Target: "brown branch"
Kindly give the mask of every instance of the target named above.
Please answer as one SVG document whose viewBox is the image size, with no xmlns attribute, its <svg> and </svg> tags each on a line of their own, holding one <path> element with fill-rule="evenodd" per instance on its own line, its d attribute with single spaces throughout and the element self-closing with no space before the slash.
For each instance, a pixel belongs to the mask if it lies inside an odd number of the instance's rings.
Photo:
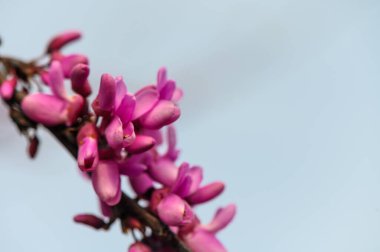
<svg viewBox="0 0 380 252">
<path fill-rule="evenodd" d="M 122 195 L 120 202 L 112 208 L 113 212 L 121 221 L 128 217 L 134 217 L 147 227 L 150 227 L 155 238 L 160 240 L 169 245 L 176 251 L 183 252 L 191 252 L 186 246 L 169 228 L 169 227 L 158 218 L 147 210 L 143 208 L 134 200 L 124 193 Z M 8 105 L 11 112 L 11 117 L 14 123 L 15 123 L 22 133 L 24 133 L 30 128 L 36 128 L 37 124 L 31 120 L 22 112 L 20 104 L 22 100 L 27 94 L 25 91 L 16 91 L 12 99 L 4 102 Z M 45 127 L 48 131 L 52 133 L 55 137 L 69 152 L 76 160 L 78 148 L 76 141 L 76 135 L 77 131 L 62 125 L 63 126 L 51 127 Z M 29 63 L 21 63 L 24 65 L 17 65 L 18 70 L 22 70 L 25 66 L 29 67 Z M 22 61 L 11 59 L 12 65 Z M 0 62 L 1 62 L 10 58 L 0 58 Z"/>
</svg>

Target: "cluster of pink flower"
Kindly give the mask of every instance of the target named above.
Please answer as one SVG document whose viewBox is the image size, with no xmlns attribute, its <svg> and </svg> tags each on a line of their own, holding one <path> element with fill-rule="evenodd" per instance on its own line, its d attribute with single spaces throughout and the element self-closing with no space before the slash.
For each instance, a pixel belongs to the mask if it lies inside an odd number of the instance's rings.
<svg viewBox="0 0 380 252">
<path fill-rule="evenodd" d="M 61 34 L 52 39 L 46 52 L 50 55 L 49 68 L 39 72 L 41 79 L 51 89 L 51 94 L 37 92 L 27 95 L 22 102 L 22 110 L 30 119 L 47 126 L 56 126 L 64 124 L 68 126 L 80 126 L 77 137 L 78 151 L 77 160 L 79 168 L 86 174 L 91 173 L 92 183 L 101 203 L 102 214 L 107 218 L 112 216 L 111 206 L 117 205 L 121 198 L 121 176 L 125 176 L 140 200 L 147 202 L 149 211 L 154 213 L 178 235 L 192 251 L 199 252 L 227 251 L 214 235 L 223 228 L 234 218 L 236 207 L 232 204 L 218 210 L 210 224 L 201 224 L 194 212 L 194 206 L 215 199 L 224 189 L 224 183 L 215 182 L 202 186 L 203 170 L 198 166 L 192 166 L 187 163 L 176 164 L 179 152 L 176 146 L 175 130 L 172 124 L 181 115 L 177 104 L 182 96 L 182 91 L 176 85 L 175 81 L 168 79 L 165 67 L 159 70 L 156 83 L 145 87 L 134 93 L 129 92 L 122 77 L 115 77 L 104 73 L 101 78 L 99 92 L 90 106 L 86 98 L 92 93 L 88 80 L 89 70 L 87 57 L 77 54 L 67 56 L 61 53 L 60 49 L 70 42 L 80 38 L 80 33 L 73 31 Z M 75 217 L 75 221 L 97 228 L 104 226 L 103 219 L 92 215 L 84 214 Z M 9 99 L 16 85 L 14 79 L 9 79 L 6 85 L 1 85 L 3 98 Z M 129 252 L 152 251 L 150 247 L 138 241 L 130 246 Z M 68 95 L 65 88 L 65 79 L 70 79 L 73 95 Z M 167 150 L 164 154 L 157 148 L 164 143 L 164 135 L 166 140 Z"/>
</svg>

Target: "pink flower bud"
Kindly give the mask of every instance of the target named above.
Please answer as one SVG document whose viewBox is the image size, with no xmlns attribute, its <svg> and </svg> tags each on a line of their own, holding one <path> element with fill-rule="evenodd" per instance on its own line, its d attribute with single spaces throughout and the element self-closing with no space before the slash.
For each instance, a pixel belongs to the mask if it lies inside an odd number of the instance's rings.
<svg viewBox="0 0 380 252">
<path fill-rule="evenodd" d="M 97 96 L 92 104 L 92 106 L 96 114 L 102 116 L 109 116 L 112 112 L 114 109 L 115 104 L 116 88 L 115 80 L 114 79 L 111 75 L 107 74 L 103 74 L 101 78 L 101 81 L 98 95 Z"/>
<path fill-rule="evenodd" d="M 70 77 L 73 91 L 83 96 L 84 97 L 88 97 L 91 93 L 91 87 L 87 79 L 89 75 L 90 71 L 88 65 L 79 63 L 75 66 L 72 71 Z"/>
<path fill-rule="evenodd" d="M 152 250 L 148 246 L 141 242 L 138 242 L 134 243 L 129 247 L 128 252 L 152 252 Z"/>
<path fill-rule="evenodd" d="M 120 177 L 119 170 L 117 164 L 113 161 L 105 161 L 103 160 L 99 162 L 92 175 L 92 183 L 95 190 L 101 201 L 102 201 L 111 206 L 115 205 L 119 202 L 121 198 Z"/>
<path fill-rule="evenodd" d="M 151 166 L 150 167 L 149 172 L 154 180 L 166 186 L 172 186 L 176 180 L 178 173 L 178 169 L 174 162 L 166 158 L 160 158 L 157 162 L 153 162 Z"/>
<path fill-rule="evenodd" d="M 0 95 L 4 100 L 8 100 L 12 98 L 14 94 L 15 89 L 17 84 L 17 79 L 18 78 L 14 77 L 13 78 L 5 80 L 4 82 L 0 84 Z"/>
<path fill-rule="evenodd" d="M 140 123 L 145 127 L 149 129 L 158 129 L 166 125 L 170 124 L 178 119 L 180 115 L 180 110 L 173 102 L 165 100 L 160 100 L 154 107 L 153 109 L 140 118 Z"/>
<path fill-rule="evenodd" d="M 116 113 L 120 118 L 124 125 L 128 123 L 132 120 L 132 116 L 135 109 L 136 101 L 135 97 L 132 95 L 128 95 L 128 94 L 124 96 L 120 102 L 117 108 Z"/>
<path fill-rule="evenodd" d="M 99 159 L 98 148 L 96 139 L 91 137 L 85 137 L 81 142 L 81 143 L 78 148 L 78 157 L 77 159 L 78 165 L 81 170 L 86 172 L 94 170 L 98 163 Z"/>
<path fill-rule="evenodd" d="M 59 50 L 64 46 L 73 41 L 77 40 L 81 37 L 81 33 L 78 31 L 66 31 L 53 37 L 48 44 L 47 49 L 47 53 L 51 53 L 51 52 Z"/>
<path fill-rule="evenodd" d="M 24 113 L 31 119 L 36 122 L 43 124 L 47 126 L 54 126 L 62 124 L 66 122 L 68 117 L 67 105 L 67 101 L 61 99 L 55 96 L 44 94 L 38 93 L 27 95 L 22 101 L 21 106 Z"/>
<path fill-rule="evenodd" d="M 192 210 L 190 206 L 182 199 L 178 196 L 174 194 L 170 194 L 161 200 L 157 207 L 157 212 L 161 220 L 168 225 L 173 226 L 182 226 L 186 224 L 190 224 L 194 219 L 194 215 Z"/>
<path fill-rule="evenodd" d="M 199 189 L 194 193 L 186 198 L 189 203 L 193 205 L 203 203 L 211 200 L 219 195 L 223 192 L 224 188 L 224 183 L 220 182 L 213 182 Z"/>
<path fill-rule="evenodd" d="M 78 223 L 90 226 L 96 229 L 100 229 L 104 227 L 106 224 L 103 219 L 91 214 L 79 214 L 74 217 L 74 221 L 77 223 Z"/>
</svg>

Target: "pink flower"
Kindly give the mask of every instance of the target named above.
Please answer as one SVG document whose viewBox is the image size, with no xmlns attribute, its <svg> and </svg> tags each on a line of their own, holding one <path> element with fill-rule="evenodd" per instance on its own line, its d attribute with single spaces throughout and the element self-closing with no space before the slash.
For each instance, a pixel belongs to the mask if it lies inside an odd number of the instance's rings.
<svg viewBox="0 0 380 252">
<path fill-rule="evenodd" d="M 4 100 L 8 100 L 12 98 L 17 84 L 17 78 L 15 77 L 13 77 L 4 81 L 0 85 L 0 95 Z"/>
<path fill-rule="evenodd" d="M 21 105 L 23 112 L 31 119 L 39 123 L 41 123 L 47 126 L 54 126 L 65 123 L 69 126 L 75 122 L 83 107 L 84 103 L 84 99 L 80 95 L 67 96 L 64 86 L 64 79 L 61 66 L 59 62 L 53 61 L 49 70 L 49 85 L 52 91 L 53 95 L 38 93 L 31 94 L 25 97 L 22 102 Z"/>
<path fill-rule="evenodd" d="M 51 53 L 51 52 L 60 50 L 63 47 L 73 41 L 77 40 L 81 37 L 81 33 L 78 31 L 67 31 L 57 35 L 51 39 L 51 40 L 48 44 L 47 49 L 47 53 Z"/>
<path fill-rule="evenodd" d="M 92 177 L 92 183 L 95 190 L 100 200 L 111 206 L 115 205 L 120 202 L 121 197 L 121 193 L 120 176 L 119 169 L 117 163 L 112 160 L 101 160 L 98 164 L 93 172 Z"/>
<path fill-rule="evenodd" d="M 144 127 L 148 129 L 158 129 L 164 126 L 172 123 L 178 119 L 180 115 L 180 109 L 177 107 L 176 102 L 178 100 L 173 99 L 175 93 L 177 89 L 174 81 L 166 79 L 166 68 L 161 68 L 158 73 L 156 86 L 149 86 L 145 87 L 140 90 L 135 94 L 136 98 L 136 108 L 132 117 L 133 121 L 134 120 L 138 119 L 139 123 Z"/>
<path fill-rule="evenodd" d="M 77 156 L 78 165 L 81 170 L 86 172 L 94 170 L 97 165 L 99 160 L 98 147 L 98 135 L 96 131 L 95 125 L 91 123 L 86 123 L 80 130 L 77 137 L 78 149 L 78 158 Z"/>
<path fill-rule="evenodd" d="M 72 86 L 72 90 L 81 95 L 84 97 L 88 97 L 91 93 L 91 87 L 88 81 L 88 77 L 90 72 L 89 67 L 85 64 L 80 63 L 75 66 L 71 72 L 70 77 Z"/>
<path fill-rule="evenodd" d="M 231 222 L 234 217 L 236 213 L 236 207 L 233 203 L 223 208 L 219 208 L 210 224 L 204 226 L 200 224 L 193 229 L 193 231 L 183 235 L 184 240 L 191 250 L 195 252 L 222 252 L 227 251 L 215 236 L 216 233 L 225 227 Z"/>
<path fill-rule="evenodd" d="M 157 212 L 161 220 L 168 225 L 173 226 L 182 226 L 191 223 L 194 219 L 194 215 L 192 210 L 190 206 L 182 199 L 178 196 L 174 194 L 169 194 L 161 200 L 157 207 Z"/>
</svg>

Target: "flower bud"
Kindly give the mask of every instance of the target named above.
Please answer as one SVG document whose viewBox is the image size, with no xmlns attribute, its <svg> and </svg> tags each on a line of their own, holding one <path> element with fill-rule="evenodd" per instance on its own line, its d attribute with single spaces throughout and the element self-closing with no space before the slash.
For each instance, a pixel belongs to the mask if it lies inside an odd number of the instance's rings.
<svg viewBox="0 0 380 252">
<path fill-rule="evenodd" d="M 88 97 L 91 93 L 91 87 L 87 79 L 89 75 L 90 71 L 88 65 L 80 63 L 75 66 L 71 72 L 70 76 L 72 88 L 73 91 L 83 96 L 84 97 Z"/>
<path fill-rule="evenodd" d="M 48 44 L 46 52 L 49 53 L 59 50 L 64 46 L 73 41 L 77 40 L 81 37 L 81 33 L 78 31 L 66 31 L 53 37 Z"/>
<path fill-rule="evenodd" d="M 104 227 L 106 224 L 103 219 L 91 214 L 79 214 L 74 217 L 74 221 L 77 223 L 78 223 L 90 226 L 96 229 L 100 229 Z"/>
<path fill-rule="evenodd" d="M 117 164 L 113 161 L 105 161 L 103 160 L 99 162 L 92 175 L 92 183 L 96 193 L 99 196 L 100 200 L 111 206 L 115 205 L 120 202 L 121 196 L 121 192 L 120 177 L 119 170 Z"/>
<path fill-rule="evenodd" d="M 158 204 L 157 208 L 157 212 L 161 220 L 168 225 L 173 226 L 181 226 L 186 224 L 190 224 L 194 219 L 194 215 L 192 210 L 190 206 L 182 199 L 178 196 L 174 194 L 170 194 L 162 199 L 160 203 Z"/>
</svg>

